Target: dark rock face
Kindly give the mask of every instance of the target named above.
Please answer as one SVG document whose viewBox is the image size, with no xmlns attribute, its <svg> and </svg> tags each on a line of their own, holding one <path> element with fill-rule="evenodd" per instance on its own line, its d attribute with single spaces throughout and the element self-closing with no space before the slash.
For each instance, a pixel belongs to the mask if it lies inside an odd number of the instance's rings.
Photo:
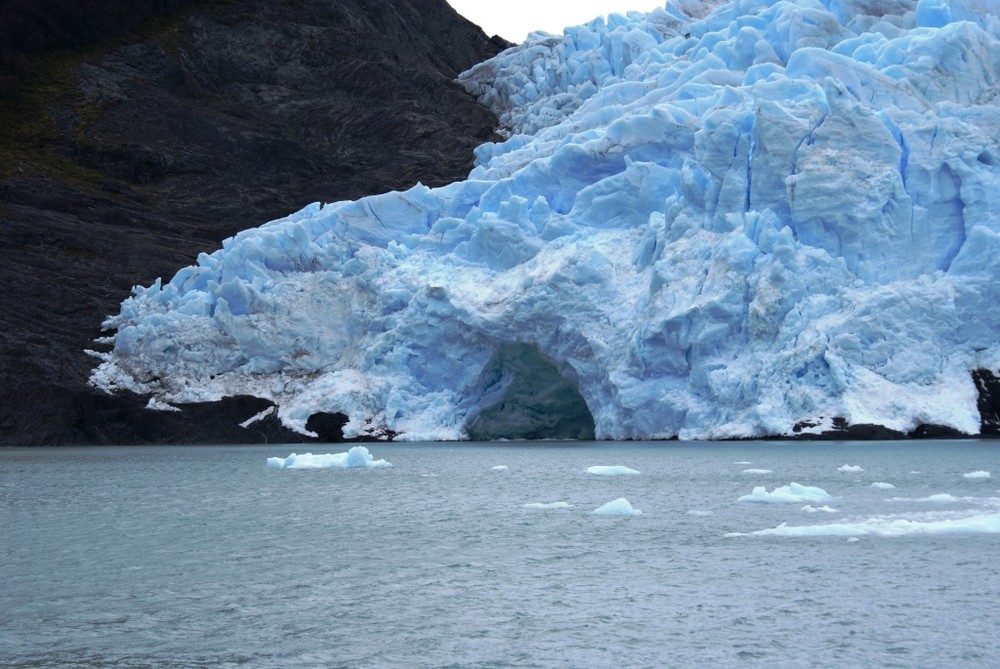
<svg viewBox="0 0 1000 669">
<path fill-rule="evenodd" d="M 860 441 L 871 440 L 930 439 L 959 439 L 977 436 L 966 434 L 948 426 L 933 424 L 921 424 L 909 432 L 903 432 L 876 424 L 849 424 L 844 417 L 832 417 L 832 429 L 819 433 L 802 431 L 810 427 L 815 427 L 817 423 L 806 421 L 800 422 L 793 427 L 793 433 L 790 438 L 800 440 L 856 440 Z M 988 434 L 983 430 L 983 435 Z"/>
<path fill-rule="evenodd" d="M 981 434 L 985 436 L 1000 436 L 1000 379 L 989 369 L 978 369 L 973 374 L 973 379 L 979 392 L 978 407 L 981 418 Z"/>
<path fill-rule="evenodd" d="M 235 232 L 293 212 L 311 202 L 349 199 L 423 183 L 433 187 L 464 177 L 471 167 L 473 147 L 492 137 L 497 121 L 452 81 L 456 74 L 508 46 L 459 17 L 443 0 L 221 0 L 214 2 L 176 2 L 169 16 L 162 12 L 113 46 L 91 44 L 85 55 L 45 55 L 17 96 L 0 101 L 0 398 L 0 444 L 87 443 L 208 443 L 254 441 L 253 429 L 267 439 L 298 440 L 302 437 L 261 421 L 251 428 L 231 428 L 262 410 L 246 399 L 212 407 L 188 407 L 181 413 L 146 410 L 144 397 L 106 397 L 90 389 L 86 381 L 96 361 L 84 353 L 132 285 L 165 278 Z M 332 435 L 333 425 L 324 423 L 324 436 Z"/>
</svg>

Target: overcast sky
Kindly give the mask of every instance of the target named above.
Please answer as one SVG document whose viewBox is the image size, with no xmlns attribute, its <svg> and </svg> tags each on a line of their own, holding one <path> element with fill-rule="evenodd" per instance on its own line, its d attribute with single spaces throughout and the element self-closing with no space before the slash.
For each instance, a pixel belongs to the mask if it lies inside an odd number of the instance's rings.
<svg viewBox="0 0 1000 669">
<path fill-rule="evenodd" d="M 564 27 L 584 23 L 597 16 L 615 12 L 624 13 L 631 10 L 647 11 L 664 4 L 663 0 L 447 0 L 458 12 L 481 27 L 487 35 L 498 34 L 510 41 L 520 43 L 532 30 L 543 30 L 559 35 Z"/>
</svg>

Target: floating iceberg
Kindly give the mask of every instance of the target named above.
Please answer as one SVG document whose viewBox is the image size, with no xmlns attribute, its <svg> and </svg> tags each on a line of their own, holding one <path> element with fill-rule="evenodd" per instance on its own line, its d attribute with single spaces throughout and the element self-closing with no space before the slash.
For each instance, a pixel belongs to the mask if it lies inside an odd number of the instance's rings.
<svg viewBox="0 0 1000 669">
<path fill-rule="evenodd" d="M 862 472 L 865 470 L 861 467 L 856 465 L 851 465 L 845 464 L 845 465 L 838 467 L 837 471 L 842 472 L 846 472 L 853 473 Z"/>
<path fill-rule="evenodd" d="M 861 521 L 805 526 L 789 526 L 784 523 L 774 528 L 755 531 L 749 534 L 763 536 L 803 537 L 808 536 L 866 536 L 870 535 L 891 537 L 913 535 L 967 534 L 1000 534 L 1000 513 L 989 513 L 951 519 L 937 520 L 916 520 L 901 518 L 890 518 L 878 517 Z"/>
<path fill-rule="evenodd" d="M 562 501 L 547 503 L 532 503 L 524 504 L 523 508 L 544 510 L 561 509 L 568 509 L 573 508 L 573 505 Z"/>
<path fill-rule="evenodd" d="M 776 488 L 772 492 L 768 492 L 764 486 L 755 487 L 751 493 L 737 499 L 741 502 L 768 503 L 790 503 L 813 502 L 824 502 L 833 498 L 822 488 L 802 485 L 793 482 L 789 485 Z"/>
<path fill-rule="evenodd" d="M 392 467 L 392 464 L 383 459 L 375 460 L 366 447 L 362 446 L 354 446 L 349 451 L 335 454 L 315 454 L 310 453 L 300 454 L 292 453 L 287 458 L 275 457 L 267 458 L 267 467 L 294 469 L 354 468 L 383 468 Z"/>
<path fill-rule="evenodd" d="M 633 516 L 642 515 L 642 511 L 634 508 L 626 498 L 619 498 L 603 505 L 593 511 L 592 514 L 610 516 Z"/>
<path fill-rule="evenodd" d="M 496 471 L 506 471 L 510 468 L 509 467 L 505 465 L 499 465 L 491 467 L 491 470 Z"/>
<path fill-rule="evenodd" d="M 815 507 L 811 505 L 806 505 L 801 508 L 801 511 L 808 513 L 837 513 L 837 509 L 835 509 L 826 505 Z"/>
<path fill-rule="evenodd" d="M 742 474 L 753 475 L 763 475 L 772 474 L 774 471 L 767 469 L 758 469 L 752 468 L 750 469 L 746 469 L 741 472 Z"/>
<path fill-rule="evenodd" d="M 981 429 L 973 371 L 1000 370 L 1000 196 L 1000 2 L 996 0 L 901 0 L 890 2 L 743 0 L 736 2 L 672 0 L 648 14 L 613 15 L 554 35 L 540 34 L 461 75 L 460 82 L 501 118 L 507 140 L 481 145 L 468 180 L 435 189 L 420 186 L 350 202 L 316 203 L 280 220 L 237 234 L 170 278 L 136 290 L 104 324 L 114 342 L 90 380 L 105 391 L 132 390 L 174 405 L 247 393 L 273 401 L 282 424 L 304 433 L 311 414 L 344 413 L 346 436 L 392 434 L 407 440 L 528 438 L 707 439 L 803 433 L 838 424 L 877 424 L 906 433 L 926 422 L 973 435 Z"/>
<path fill-rule="evenodd" d="M 886 490 L 894 489 L 897 487 L 891 483 L 885 482 L 873 482 L 870 487 L 873 489 Z"/>
<path fill-rule="evenodd" d="M 587 473 L 595 475 L 607 476 L 630 475 L 637 475 L 641 473 L 639 471 L 625 466 L 616 465 L 614 466 L 591 466 L 586 469 Z"/>
<path fill-rule="evenodd" d="M 915 502 L 938 503 L 948 504 L 960 501 L 958 498 L 946 493 L 941 493 L 922 498 L 891 498 L 887 501 L 900 502 Z"/>
<path fill-rule="evenodd" d="M 963 478 L 973 480 L 983 480 L 992 478 L 989 471 L 975 471 L 963 474 Z"/>
</svg>

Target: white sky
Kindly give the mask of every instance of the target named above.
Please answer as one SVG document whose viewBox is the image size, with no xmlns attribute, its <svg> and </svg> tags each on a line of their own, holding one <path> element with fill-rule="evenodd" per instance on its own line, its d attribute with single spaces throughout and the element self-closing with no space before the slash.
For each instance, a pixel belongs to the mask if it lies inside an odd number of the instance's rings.
<svg viewBox="0 0 1000 669">
<path fill-rule="evenodd" d="M 480 26 L 487 35 L 498 34 L 510 41 L 520 43 L 532 30 L 543 30 L 559 35 L 564 27 L 585 23 L 597 16 L 615 12 L 622 13 L 633 10 L 648 11 L 664 4 L 664 0 L 448 0 L 449 4 L 465 17 Z"/>
</svg>

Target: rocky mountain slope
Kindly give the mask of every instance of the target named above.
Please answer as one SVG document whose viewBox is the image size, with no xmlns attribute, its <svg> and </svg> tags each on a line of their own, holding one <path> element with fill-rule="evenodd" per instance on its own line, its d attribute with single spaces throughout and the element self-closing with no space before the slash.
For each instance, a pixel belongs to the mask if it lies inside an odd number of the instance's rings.
<svg viewBox="0 0 1000 669">
<path fill-rule="evenodd" d="M 443 0 L 244 0 L 174 3 L 130 21 L 105 23 L 56 39 L 76 19 L 59 14 L 87 9 L 88 3 L 76 3 L 71 11 L 55 1 L 34 3 L 36 14 L 25 14 L 14 0 L 0 5 L 3 34 L 25 36 L 18 42 L 8 40 L 1 54 L 6 76 L 0 84 L 0 436 L 0 444 L 216 442 L 300 438 L 267 419 L 246 430 L 231 425 L 266 409 L 268 403 L 243 397 L 178 413 L 148 411 L 145 397 L 104 395 L 86 385 L 94 360 L 84 353 L 131 286 L 168 276 L 237 231 L 292 212 L 313 201 L 332 202 L 423 183 L 434 187 L 467 175 L 474 147 L 491 138 L 497 120 L 452 80 L 457 74 L 508 46 L 457 15 Z M 109 16 L 131 16 L 127 1 L 96 3 Z M 314 428 L 335 438 L 337 420 Z M 34 32 L 50 36 L 51 44 L 27 38 Z"/>
</svg>

